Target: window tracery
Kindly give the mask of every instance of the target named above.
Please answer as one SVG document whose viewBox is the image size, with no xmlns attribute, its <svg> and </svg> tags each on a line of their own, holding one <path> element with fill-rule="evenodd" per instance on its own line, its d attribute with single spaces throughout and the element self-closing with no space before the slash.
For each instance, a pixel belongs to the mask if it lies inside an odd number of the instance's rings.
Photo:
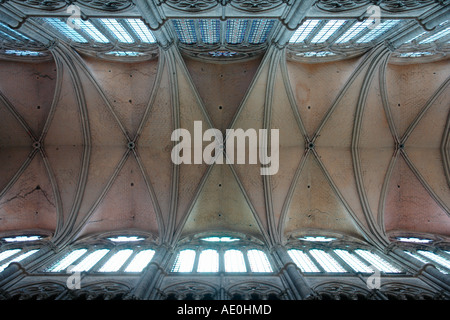
<svg viewBox="0 0 450 320">
<path fill-rule="evenodd" d="M 405 272 L 396 263 L 392 262 L 380 252 L 375 252 L 375 250 L 361 244 L 343 241 L 339 239 L 321 236 L 314 237 L 310 236 L 301 238 L 297 241 L 292 242 L 288 247 L 287 252 L 293 261 L 303 273 L 317 274 L 326 273 L 361 273 L 370 274 L 379 271 L 386 274 L 400 274 Z M 323 241 L 325 239 L 330 241 Z"/>
<path fill-rule="evenodd" d="M 96 272 L 100 273 L 117 272 L 126 274 L 139 273 L 145 269 L 152 259 L 156 251 L 152 243 L 146 239 L 138 236 L 128 236 L 118 235 L 120 236 L 110 237 L 101 243 L 79 243 L 67 250 L 55 260 L 51 266 L 45 268 L 44 272 L 54 273 L 67 272 L 70 268 L 70 272 Z"/>
<path fill-rule="evenodd" d="M 197 241 L 192 241 L 188 244 L 180 247 L 180 249 L 171 268 L 171 272 L 176 273 L 190 272 L 195 273 L 201 273 L 210 272 L 215 273 L 219 272 L 234 273 L 238 272 L 263 273 L 268 273 L 273 272 L 269 259 L 260 246 L 236 237 L 224 236 L 211 236 L 197 239 Z"/>
<path fill-rule="evenodd" d="M 0 238 L 0 272 L 4 271 L 10 264 L 15 262 L 19 263 L 37 253 L 47 240 L 48 235 L 30 234 L 22 234 L 18 235 L 11 235 Z"/>
</svg>

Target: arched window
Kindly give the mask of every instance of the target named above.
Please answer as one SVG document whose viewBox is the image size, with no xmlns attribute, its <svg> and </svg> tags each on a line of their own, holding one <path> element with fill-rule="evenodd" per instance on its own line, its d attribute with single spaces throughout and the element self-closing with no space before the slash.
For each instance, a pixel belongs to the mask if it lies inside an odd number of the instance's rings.
<svg viewBox="0 0 450 320">
<path fill-rule="evenodd" d="M 113 272 L 134 273 L 142 272 L 152 259 L 155 253 L 151 246 L 143 237 L 133 236 L 117 236 L 108 238 L 106 243 L 103 239 L 103 245 L 86 243 L 77 245 L 74 249 L 70 250 L 57 260 L 48 268 L 45 271 L 53 273 L 62 272 L 88 272 L 109 273 Z"/>
<path fill-rule="evenodd" d="M 204 237 L 190 243 L 179 251 L 172 267 L 171 272 L 179 273 L 188 272 L 200 273 L 213 272 L 240 273 L 268 273 L 273 272 L 270 262 L 265 252 L 255 245 L 236 237 L 226 236 L 212 236 L 208 237 Z"/>
<path fill-rule="evenodd" d="M 417 260 L 423 263 L 423 264 L 430 263 L 436 266 L 439 271 L 445 274 L 450 274 L 450 255 L 446 252 L 434 252 L 431 250 L 414 250 L 404 250 L 404 252 L 412 257 Z"/>
<path fill-rule="evenodd" d="M 393 263 L 389 262 L 387 257 L 385 257 L 380 253 L 376 253 L 357 244 L 352 243 L 344 244 L 340 240 L 335 242 L 336 238 L 325 237 L 321 236 L 310 236 L 299 238 L 300 243 L 295 242 L 288 250 L 289 255 L 293 261 L 303 273 L 365 273 L 369 274 L 378 271 L 388 274 L 402 273 L 403 271 Z"/>
<path fill-rule="evenodd" d="M 34 235 L 27 235 L 7 236 L 0 239 L 0 272 L 4 271 L 11 263 L 16 262 L 20 262 L 38 252 L 43 240 L 45 239 L 45 236 L 39 235 Z"/>
<path fill-rule="evenodd" d="M 225 268 L 225 272 L 246 272 L 246 267 L 243 253 L 239 250 L 234 249 L 230 249 L 225 252 L 224 256 Z"/>
<path fill-rule="evenodd" d="M 207 249 L 200 252 L 197 270 L 197 272 L 218 272 L 219 268 L 219 255 L 217 251 L 218 250 L 208 249 Z"/>
<path fill-rule="evenodd" d="M 51 18 L 33 18 L 38 22 L 47 26 L 48 28 L 62 37 L 77 43 L 82 43 L 86 44 L 90 41 L 101 43 L 109 43 L 115 41 L 120 43 L 131 44 L 141 42 L 151 44 L 156 43 L 155 37 L 141 19 L 135 19 L 129 18 L 125 19 L 93 18 L 86 21 L 78 18 L 68 20 L 58 17 Z"/>
<path fill-rule="evenodd" d="M 403 251 L 417 262 L 424 264 L 428 263 L 434 265 L 438 270 L 444 274 L 450 274 L 450 255 L 448 250 L 445 250 L 445 240 L 435 236 L 429 235 L 424 236 L 419 234 L 420 235 L 397 236 L 392 238 Z"/>
</svg>

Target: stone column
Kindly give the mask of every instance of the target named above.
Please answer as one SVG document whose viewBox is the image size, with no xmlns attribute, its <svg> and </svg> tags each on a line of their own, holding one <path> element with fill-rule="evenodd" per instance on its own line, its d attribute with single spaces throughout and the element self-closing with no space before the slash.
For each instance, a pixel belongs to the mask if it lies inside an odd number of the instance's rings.
<svg viewBox="0 0 450 320">
<path fill-rule="evenodd" d="M 433 265 L 429 263 L 425 264 L 413 258 L 407 254 L 400 248 L 394 247 L 390 253 L 396 256 L 400 259 L 407 265 L 415 270 L 418 277 L 422 277 L 432 282 L 440 287 L 446 291 L 450 292 L 450 276 L 446 275 L 442 273 Z"/>
<path fill-rule="evenodd" d="M 275 246 L 274 250 L 282 265 L 280 272 L 284 272 L 290 283 L 298 294 L 299 296 L 298 298 L 303 300 L 308 298 L 308 297 L 312 296 L 313 292 L 296 265 L 290 258 L 285 248 L 280 246 Z"/>
<path fill-rule="evenodd" d="M 151 294 L 154 289 L 158 279 L 161 274 L 165 273 L 165 272 L 162 266 L 166 260 L 169 255 L 169 250 L 165 247 L 159 247 L 156 251 L 154 256 L 149 264 L 143 273 L 138 283 L 132 293 L 131 296 L 136 299 L 143 300 L 149 299 Z"/>
</svg>

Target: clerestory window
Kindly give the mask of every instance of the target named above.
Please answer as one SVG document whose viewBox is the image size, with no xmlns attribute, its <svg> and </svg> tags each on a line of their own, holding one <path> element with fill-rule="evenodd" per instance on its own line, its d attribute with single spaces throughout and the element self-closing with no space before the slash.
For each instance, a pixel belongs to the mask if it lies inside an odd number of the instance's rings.
<svg viewBox="0 0 450 320">
<path fill-rule="evenodd" d="M 11 263 L 16 262 L 20 262 L 29 257 L 33 255 L 39 251 L 38 245 L 40 240 L 44 239 L 44 237 L 39 235 L 19 235 L 17 236 L 12 236 L 4 237 L 0 239 L 0 272 L 4 271 Z"/>
<path fill-rule="evenodd" d="M 444 274 L 450 274 L 450 256 L 448 251 L 443 251 L 436 249 L 437 250 L 415 249 L 409 249 L 403 251 L 418 261 L 422 262 L 423 264 L 430 263 L 434 265 L 438 270 Z"/>
<path fill-rule="evenodd" d="M 234 273 L 243 273 L 247 272 L 256 273 L 268 273 L 273 272 L 270 261 L 264 251 L 250 244 L 244 243 L 241 239 L 233 237 L 225 236 L 220 237 L 214 236 L 201 238 L 197 245 L 190 245 L 190 248 L 181 249 L 177 255 L 171 271 L 175 273 L 215 273 L 219 272 Z"/>
<path fill-rule="evenodd" d="M 224 43 L 236 45 L 245 43 L 255 45 L 264 43 L 269 36 L 275 23 L 274 19 L 229 19 L 223 23 L 217 19 L 173 19 L 172 24 L 180 42 L 187 45 L 196 44 L 207 44 L 211 45 L 215 44 Z"/>
<path fill-rule="evenodd" d="M 293 247 L 288 249 L 288 253 L 292 260 L 303 273 L 365 273 L 369 274 L 378 271 L 388 274 L 403 273 L 402 269 L 385 257 L 380 253 L 375 253 L 370 250 L 361 248 L 351 249 L 347 246 L 337 245 L 330 245 L 334 238 L 324 237 L 309 237 L 299 238 L 303 241 L 310 242 L 310 245 L 304 245 L 297 248 Z"/>
<path fill-rule="evenodd" d="M 88 272 L 109 273 L 113 272 L 134 273 L 138 273 L 143 271 L 151 261 L 156 251 L 145 244 L 140 243 L 146 239 L 136 236 L 119 236 L 107 238 L 113 244 L 108 246 L 104 245 L 102 246 L 98 245 L 79 247 L 68 252 L 58 259 L 48 268 L 45 271 L 53 273 L 64 272 Z"/>
</svg>

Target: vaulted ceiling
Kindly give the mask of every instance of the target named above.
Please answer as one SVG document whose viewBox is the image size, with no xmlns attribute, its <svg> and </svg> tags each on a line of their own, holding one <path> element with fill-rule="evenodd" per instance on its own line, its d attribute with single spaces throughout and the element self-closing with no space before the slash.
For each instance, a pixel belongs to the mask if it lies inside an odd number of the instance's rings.
<svg viewBox="0 0 450 320">
<path fill-rule="evenodd" d="M 131 232 L 149 234 L 159 243 L 175 244 L 179 239 L 201 233 L 236 232 L 257 238 L 270 245 L 285 242 L 305 234 L 334 235 L 381 245 L 389 244 L 389 236 L 400 234 L 425 234 L 432 237 L 450 237 L 450 145 L 450 96 L 448 59 L 422 63 L 399 63 L 386 46 L 380 44 L 357 55 L 335 61 L 300 61 L 291 57 L 287 47 L 268 46 L 264 51 L 244 59 L 222 61 L 195 57 L 184 53 L 175 46 L 159 50 L 157 56 L 137 61 L 112 61 L 86 54 L 62 42 L 51 49 L 51 54 L 45 60 L 0 60 L 0 233 L 8 234 L 39 230 L 52 233 L 54 243 L 65 244 L 90 235 L 111 232 Z M 279 171 L 273 175 L 260 175 L 260 164 L 172 164 L 172 130 L 183 127 L 194 134 L 193 121 L 201 121 L 204 129 L 280 129 Z"/>
</svg>

